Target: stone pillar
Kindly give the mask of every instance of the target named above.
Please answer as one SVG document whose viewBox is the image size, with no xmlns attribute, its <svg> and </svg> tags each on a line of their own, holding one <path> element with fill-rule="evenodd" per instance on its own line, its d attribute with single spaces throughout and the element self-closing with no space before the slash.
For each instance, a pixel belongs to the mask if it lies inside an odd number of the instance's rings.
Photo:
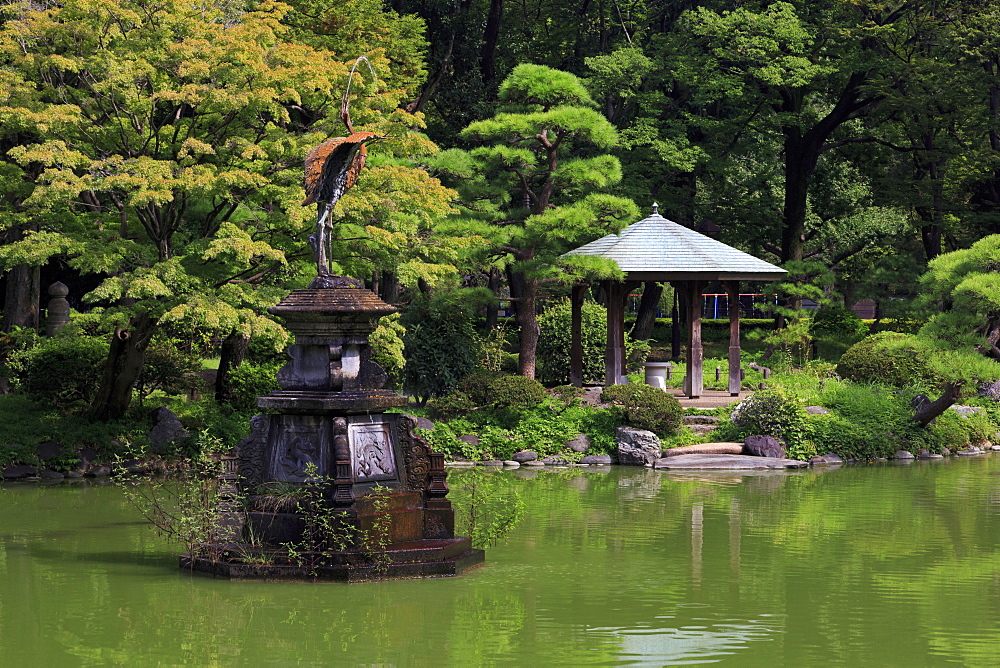
<svg viewBox="0 0 1000 668">
<path fill-rule="evenodd" d="M 60 282 L 56 282 L 49 286 L 48 291 L 50 299 L 47 305 L 47 312 L 45 329 L 46 335 L 50 337 L 55 335 L 62 327 L 70 321 L 70 306 L 66 297 L 69 291 L 67 286 Z"/>
</svg>

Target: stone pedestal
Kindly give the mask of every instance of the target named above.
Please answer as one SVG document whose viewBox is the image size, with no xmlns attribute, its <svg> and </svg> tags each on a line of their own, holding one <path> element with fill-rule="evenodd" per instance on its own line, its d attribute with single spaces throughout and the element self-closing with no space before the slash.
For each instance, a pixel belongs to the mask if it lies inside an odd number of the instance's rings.
<svg viewBox="0 0 1000 668">
<path fill-rule="evenodd" d="M 644 365 L 645 377 L 644 379 L 646 384 L 662 390 L 666 390 L 666 384 L 667 370 L 671 367 L 671 363 L 667 362 L 647 362 Z"/>
<path fill-rule="evenodd" d="M 248 504 L 241 544 L 225 551 L 222 559 L 181 557 L 184 566 L 228 577 L 358 579 L 456 574 L 483 561 L 483 551 L 472 549 L 467 538 L 456 538 L 442 455 L 432 454 L 424 441 L 413 434 L 414 420 L 400 413 L 384 413 L 386 409 L 405 406 L 408 400 L 382 388 L 387 375 L 371 358 L 369 337 L 380 317 L 396 310 L 349 279 L 326 279 L 323 287 L 295 291 L 271 310 L 293 334 L 296 342 L 287 349 L 289 361 L 278 373 L 279 390 L 258 399 L 258 406 L 269 413 L 252 418 L 250 435 L 239 444 L 237 467 L 238 488 Z M 317 523 L 328 533 L 337 535 L 338 550 L 328 546 L 293 559 L 281 544 L 315 544 Z M 375 535 L 381 547 L 376 555 L 362 537 Z"/>
</svg>

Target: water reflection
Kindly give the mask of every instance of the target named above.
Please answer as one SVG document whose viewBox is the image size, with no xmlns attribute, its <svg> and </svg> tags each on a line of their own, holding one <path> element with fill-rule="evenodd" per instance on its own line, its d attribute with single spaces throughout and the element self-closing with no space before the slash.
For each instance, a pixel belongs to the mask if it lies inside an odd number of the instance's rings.
<svg viewBox="0 0 1000 668">
<path fill-rule="evenodd" d="M 530 479 L 518 479 L 519 470 L 495 472 L 526 499 L 529 514 L 508 543 L 490 550 L 488 566 L 464 578 L 352 585 L 226 582 L 176 572 L 174 550 L 137 522 L 135 513 L 113 488 L 0 486 L 0 653 L 6 665 L 105 665 L 109 663 L 224 665 L 290 664 L 303 665 L 657 665 L 716 662 L 749 665 L 960 663 L 987 666 L 1000 649 L 1000 524 L 996 511 L 1000 488 L 1000 456 L 973 460 L 919 463 L 903 469 L 888 466 L 828 468 L 797 472 L 664 472 L 639 469 L 533 471 Z"/>
</svg>

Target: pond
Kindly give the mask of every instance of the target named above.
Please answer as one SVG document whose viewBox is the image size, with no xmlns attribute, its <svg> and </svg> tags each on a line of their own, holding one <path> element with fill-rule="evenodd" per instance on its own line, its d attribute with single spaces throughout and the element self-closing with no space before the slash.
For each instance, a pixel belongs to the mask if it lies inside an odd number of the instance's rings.
<svg viewBox="0 0 1000 668">
<path fill-rule="evenodd" d="M 114 487 L 89 484 L 0 486 L 0 656 L 4 665 L 365 665 L 398 666 L 481 665 L 662 665 L 718 663 L 725 665 L 994 665 L 1000 650 L 1000 455 L 975 458 L 763 474 L 675 473 L 630 468 L 498 471 L 527 501 L 528 514 L 506 543 L 487 551 L 487 565 L 463 577 L 360 584 L 229 582 L 178 572 L 174 548 L 155 536 Z"/>
</svg>

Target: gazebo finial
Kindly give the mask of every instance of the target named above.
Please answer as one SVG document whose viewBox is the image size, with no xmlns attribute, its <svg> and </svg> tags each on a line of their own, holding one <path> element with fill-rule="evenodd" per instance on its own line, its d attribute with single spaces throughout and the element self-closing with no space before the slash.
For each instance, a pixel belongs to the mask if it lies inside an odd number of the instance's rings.
<svg viewBox="0 0 1000 668">
<path fill-rule="evenodd" d="M 652 206 L 652 211 L 653 215 L 658 215 L 658 203 L 654 202 Z"/>
</svg>

